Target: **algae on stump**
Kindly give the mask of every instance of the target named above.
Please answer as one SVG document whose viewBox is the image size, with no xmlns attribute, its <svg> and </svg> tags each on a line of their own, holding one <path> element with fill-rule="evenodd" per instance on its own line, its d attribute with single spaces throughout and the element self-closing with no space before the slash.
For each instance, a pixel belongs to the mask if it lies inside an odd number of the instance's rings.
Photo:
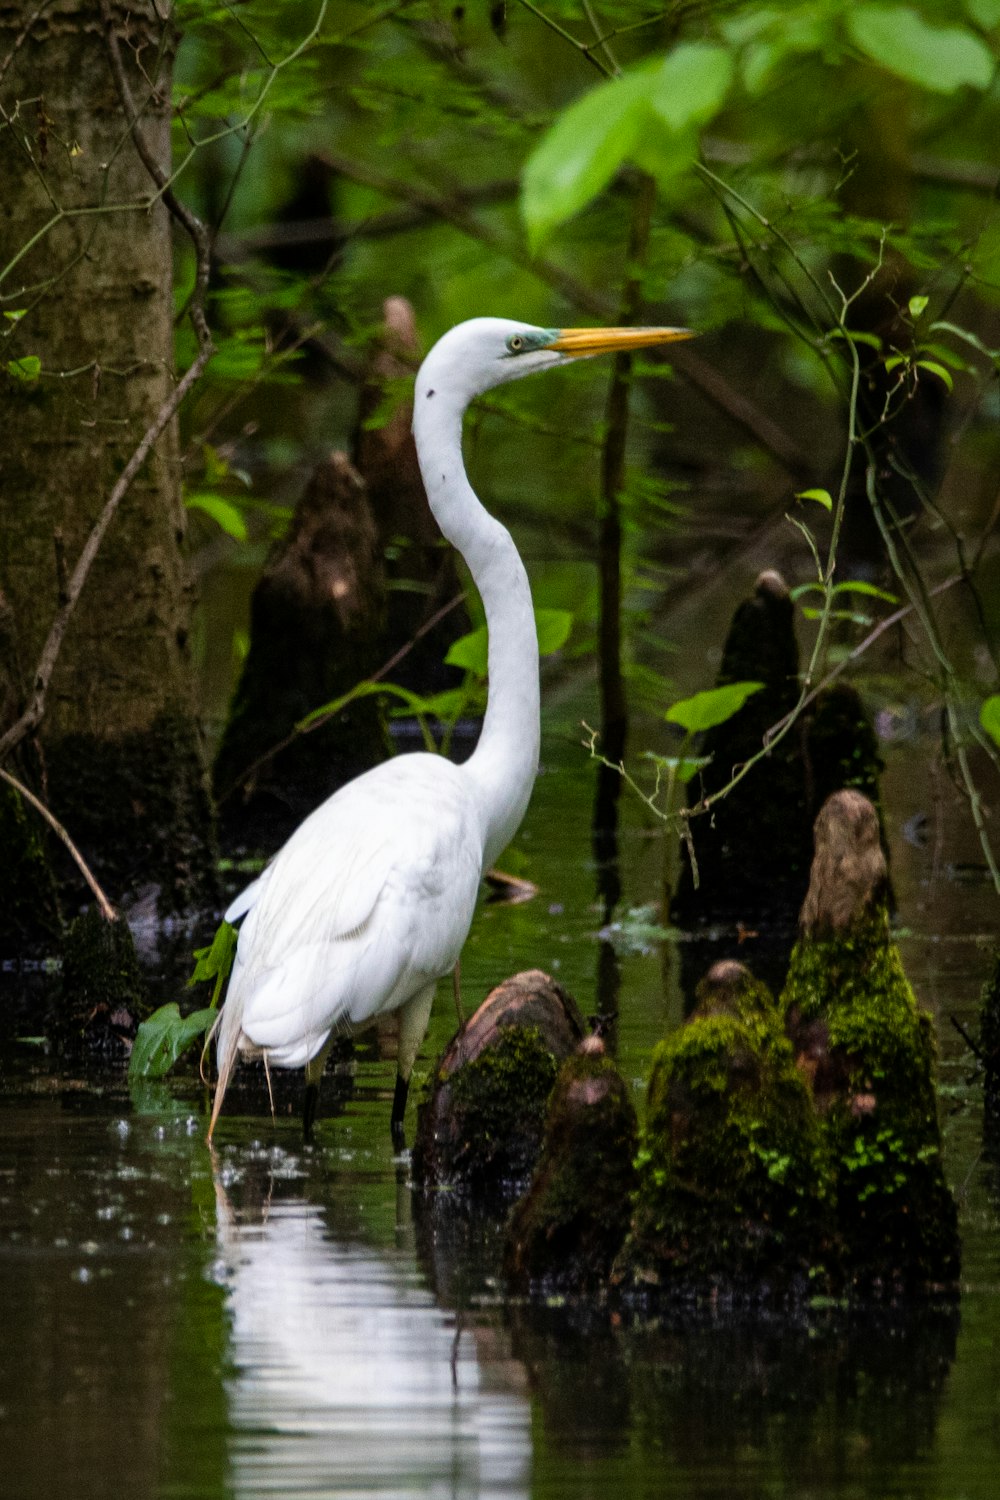
<svg viewBox="0 0 1000 1500">
<path fill-rule="evenodd" d="M 717 963 L 698 987 L 698 1003 L 689 1021 L 654 1051 L 633 1229 L 614 1274 L 627 1286 L 659 1285 L 667 1295 L 729 1295 L 752 1301 L 828 1290 L 830 1266 L 836 1261 L 832 1184 L 810 1096 L 782 1030 L 779 1011 L 769 991 L 738 962 L 727 960 Z"/>
<path fill-rule="evenodd" d="M 460 1186 L 470 1189 L 522 1190 L 541 1146 L 547 1102 L 561 1061 L 570 1054 L 584 1034 L 584 1024 L 573 999 L 546 974 L 534 969 L 510 978 L 494 989 L 453 1039 L 436 1068 L 429 1097 L 420 1105 L 412 1165 L 414 1180 L 423 1187 Z"/>
<path fill-rule="evenodd" d="M 510 1283 L 519 1291 L 595 1293 L 605 1288 L 612 1263 L 625 1238 L 629 1223 L 637 1134 L 636 1116 L 626 1083 L 598 1037 L 588 1037 L 562 1066 L 548 1105 L 542 1151 L 528 1193 L 514 1208 L 507 1234 L 503 1267 Z"/>
<path fill-rule="evenodd" d="M 838 1225 L 844 1244 L 849 1277 L 856 1290 L 903 1290 L 955 1282 L 960 1254 L 955 1204 L 944 1179 L 934 1080 L 936 1052 L 931 1017 L 919 1010 L 887 923 L 887 873 L 875 808 L 859 792 L 844 789 L 828 799 L 817 818 L 811 880 L 782 1003 L 800 1069 L 810 1080 L 836 1179 Z"/>
</svg>

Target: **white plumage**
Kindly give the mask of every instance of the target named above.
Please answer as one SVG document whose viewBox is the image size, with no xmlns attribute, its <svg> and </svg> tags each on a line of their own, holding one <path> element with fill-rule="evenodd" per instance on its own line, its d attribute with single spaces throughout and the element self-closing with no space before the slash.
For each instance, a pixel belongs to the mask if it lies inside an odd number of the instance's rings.
<svg viewBox="0 0 1000 1500">
<path fill-rule="evenodd" d="M 462 767 L 431 754 L 402 755 L 362 775 L 335 793 L 302 823 L 262 875 L 230 905 L 227 920 L 243 919 L 234 966 L 217 1030 L 218 1079 L 209 1134 L 210 1139 L 239 1052 L 263 1053 L 270 1065 L 307 1068 L 307 1128 L 329 1042 L 339 1029 L 357 1029 L 392 1009 L 402 1012 L 393 1131 L 400 1134 L 409 1075 L 427 1025 L 436 981 L 455 967 L 470 926 L 482 873 L 510 841 L 526 810 L 537 766 L 539 739 L 538 650 L 528 579 L 510 534 L 482 508 L 467 480 L 461 456 L 462 415 L 474 396 L 508 380 L 604 349 L 637 347 L 687 336 L 682 329 L 548 330 L 502 319 L 476 319 L 454 328 L 435 345 L 417 373 L 413 433 L 429 503 L 446 538 L 463 554 L 483 601 L 489 632 L 489 701 L 477 750 Z"/>
</svg>

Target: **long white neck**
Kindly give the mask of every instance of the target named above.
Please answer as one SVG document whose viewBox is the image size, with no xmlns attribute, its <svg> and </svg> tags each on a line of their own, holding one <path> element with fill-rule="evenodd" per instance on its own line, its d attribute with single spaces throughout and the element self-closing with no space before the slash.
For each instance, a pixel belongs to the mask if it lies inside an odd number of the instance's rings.
<svg viewBox="0 0 1000 1500">
<path fill-rule="evenodd" d="M 483 508 L 466 477 L 462 456 L 462 420 L 465 403 L 460 396 L 433 387 L 433 380 L 417 380 L 414 413 L 414 433 L 420 467 L 429 503 L 443 534 L 463 556 L 482 599 L 487 619 L 489 688 L 487 708 L 477 748 L 463 768 L 474 783 L 483 821 L 483 869 L 488 868 L 514 835 L 527 808 L 537 770 L 540 738 L 538 644 L 527 574 L 508 531 Z"/>
</svg>

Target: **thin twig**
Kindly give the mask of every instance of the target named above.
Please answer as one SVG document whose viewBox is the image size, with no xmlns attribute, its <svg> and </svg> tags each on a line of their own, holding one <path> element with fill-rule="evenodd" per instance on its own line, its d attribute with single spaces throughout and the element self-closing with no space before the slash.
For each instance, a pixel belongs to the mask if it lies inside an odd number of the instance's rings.
<svg viewBox="0 0 1000 1500">
<path fill-rule="evenodd" d="M 356 685 L 345 698 L 339 700 L 336 712 L 341 712 L 351 700 L 351 695 L 372 683 L 383 680 L 394 667 L 407 656 L 417 643 L 464 600 L 464 593 L 459 593 L 427 619 L 407 642 L 401 647 L 375 672 Z M 259 756 L 236 777 L 227 788 L 216 796 L 216 804 L 221 805 L 240 787 L 245 785 L 256 772 L 304 734 L 311 732 L 325 724 L 335 714 L 320 714 L 306 724 L 296 724 L 290 733 Z"/>
<path fill-rule="evenodd" d="M 978 1060 L 985 1063 L 985 1056 L 980 1046 L 972 1037 L 966 1028 L 953 1013 L 949 1013 L 949 1020 Z"/>
<path fill-rule="evenodd" d="M 17 778 L 4 768 L 0 767 L 0 777 L 34 808 L 49 825 L 64 844 L 94 895 L 102 916 L 109 922 L 117 921 L 117 912 L 101 888 L 67 830 L 37 796 Z"/>
</svg>

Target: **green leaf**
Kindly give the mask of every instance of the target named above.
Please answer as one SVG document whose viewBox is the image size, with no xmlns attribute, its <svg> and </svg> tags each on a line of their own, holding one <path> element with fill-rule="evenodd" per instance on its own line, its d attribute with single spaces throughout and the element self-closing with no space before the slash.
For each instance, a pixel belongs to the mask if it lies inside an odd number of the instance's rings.
<svg viewBox="0 0 1000 1500">
<path fill-rule="evenodd" d="M 532 250 L 536 251 L 553 230 L 590 202 L 623 164 L 638 137 L 646 108 L 649 68 L 602 83 L 574 103 L 559 116 L 527 160 L 522 179 L 521 208 Z"/>
<path fill-rule="evenodd" d="M 919 318 L 926 309 L 929 299 L 927 295 L 914 295 L 909 299 L 908 308 L 910 315 L 915 319 Z"/>
<path fill-rule="evenodd" d="M 801 500 L 812 500 L 823 506 L 827 511 L 832 512 L 833 508 L 833 502 L 828 490 L 820 488 L 813 488 L 796 493 L 795 498 Z"/>
<path fill-rule="evenodd" d="M 965 85 L 984 89 L 990 86 L 995 64 L 988 48 L 976 35 L 964 27 L 929 25 L 919 13 L 908 5 L 866 3 L 849 5 L 845 19 L 851 41 L 871 59 L 894 74 L 935 92 L 950 93 Z"/>
<path fill-rule="evenodd" d="M 445 656 L 445 664 L 457 666 L 482 678 L 487 677 L 488 643 L 488 633 L 486 625 L 464 635 L 453 642 Z"/>
<path fill-rule="evenodd" d="M 216 931 L 211 946 L 194 951 L 195 967 L 188 981 L 188 987 L 196 983 L 216 979 L 221 976 L 224 981 L 231 969 L 236 950 L 238 935 L 237 927 L 223 919 Z"/>
<path fill-rule="evenodd" d="M 854 344 L 866 344 L 881 353 L 882 341 L 877 335 L 865 331 L 848 329 L 840 327 L 836 327 L 828 332 L 827 337 L 831 339 L 844 339 Z"/>
<path fill-rule="evenodd" d="M 992 695 L 983 702 L 980 711 L 980 723 L 982 727 L 1000 748 L 1000 695 Z"/>
<path fill-rule="evenodd" d="M 6 362 L 7 372 L 15 379 L 25 384 L 32 384 L 37 380 L 41 371 L 41 361 L 38 356 L 28 355 L 17 359 L 12 359 Z"/>
<path fill-rule="evenodd" d="M 965 9 L 970 18 L 985 30 L 991 30 L 1000 25 L 1000 0 L 965 0 Z"/>
<path fill-rule="evenodd" d="M 697 772 L 711 763 L 712 757 L 673 757 L 663 756 L 651 751 L 644 751 L 641 757 L 650 761 L 680 784 L 687 784 Z"/>
<path fill-rule="evenodd" d="M 211 491 L 197 491 L 186 496 L 185 501 L 187 508 L 201 510 L 212 518 L 224 532 L 238 542 L 246 542 L 248 534 L 244 517 L 238 508 L 226 498 Z"/>
<path fill-rule="evenodd" d="M 183 1052 L 197 1039 L 203 1037 L 215 1019 L 218 1012 L 213 1008 L 205 1008 L 182 1018 L 177 1003 L 171 1002 L 161 1007 L 140 1025 L 130 1056 L 128 1072 L 130 1078 L 142 1077 L 151 1078 L 160 1077 L 167 1073 Z"/>
<path fill-rule="evenodd" d="M 743 681 L 700 692 L 671 706 L 665 714 L 666 721 L 678 724 L 690 734 L 699 733 L 723 723 L 735 715 L 743 706 L 749 697 L 763 688 L 764 684 L 760 682 Z"/>
<path fill-rule="evenodd" d="M 916 362 L 918 369 L 923 369 L 935 375 L 942 380 L 949 392 L 953 390 L 953 378 L 949 370 L 943 365 L 937 361 L 920 359 Z"/>
<path fill-rule="evenodd" d="M 679 45 L 670 52 L 657 72 L 652 75 L 648 98 L 653 111 L 673 131 L 682 132 L 693 126 L 699 126 L 713 118 L 722 106 L 733 78 L 734 66 L 729 51 L 721 46 L 698 42 L 686 42 Z"/>
<path fill-rule="evenodd" d="M 486 678 L 488 670 L 488 634 L 486 626 L 482 626 L 454 641 L 446 654 L 445 662 L 471 672 L 481 678 Z M 539 655 L 544 656 L 551 655 L 562 647 L 568 638 L 573 624 L 573 613 L 567 610 L 539 608 L 534 611 L 538 641 Z"/>
<path fill-rule="evenodd" d="M 892 604 L 899 604 L 898 597 L 879 587 L 863 580 L 851 580 L 835 584 L 831 590 L 831 594 L 850 593 L 859 594 L 880 599 Z"/>
<path fill-rule="evenodd" d="M 539 654 L 544 657 L 552 654 L 560 649 L 566 643 L 573 625 L 573 612 L 564 609 L 546 608 L 539 608 L 534 611 L 538 638 Z"/>
</svg>

